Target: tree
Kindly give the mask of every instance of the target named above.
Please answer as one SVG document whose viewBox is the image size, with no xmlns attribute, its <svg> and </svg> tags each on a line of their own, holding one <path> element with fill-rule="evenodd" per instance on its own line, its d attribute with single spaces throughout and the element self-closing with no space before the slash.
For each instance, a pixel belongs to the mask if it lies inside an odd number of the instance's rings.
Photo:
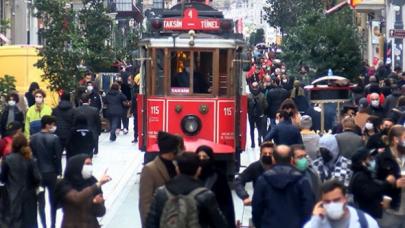
<svg viewBox="0 0 405 228">
<path fill-rule="evenodd" d="M 329 68 L 345 77 L 352 78 L 357 77 L 360 71 L 361 63 L 360 40 L 355 26 L 353 20 L 352 12 L 350 9 L 342 10 L 331 15 L 323 15 L 321 8 L 308 13 L 300 18 L 296 26 L 291 28 L 284 39 L 282 47 L 283 53 L 282 58 L 286 63 L 289 69 L 297 69 L 299 65 L 304 64 L 315 70 L 316 75 L 325 74 Z"/>
<path fill-rule="evenodd" d="M 80 33 L 83 34 L 82 40 L 84 52 L 83 55 L 84 64 L 89 67 L 92 71 L 97 72 L 105 71 L 109 70 L 114 59 L 112 48 L 110 45 L 105 45 L 110 38 L 112 21 L 108 15 L 102 0 L 83 0 L 84 7 L 79 13 Z"/>
<path fill-rule="evenodd" d="M 253 32 L 250 34 L 249 43 L 254 46 L 255 45 L 259 43 L 265 42 L 265 40 L 264 29 L 260 28 L 261 29 L 258 29 L 254 32 Z"/>
<path fill-rule="evenodd" d="M 276 28 L 280 28 L 282 35 L 288 34 L 289 29 L 296 25 L 299 18 L 307 13 L 307 11 L 320 8 L 322 5 L 319 0 L 266 0 L 268 6 L 264 8 L 265 13 L 265 18 L 270 25 L 271 26 Z"/>
<path fill-rule="evenodd" d="M 80 71 L 77 66 L 81 64 L 83 46 L 81 43 L 81 38 L 75 25 L 75 13 L 69 5 L 67 0 L 35 0 L 35 6 L 37 10 L 36 16 L 43 21 L 44 29 L 41 33 L 41 35 L 45 41 L 44 45 L 39 51 L 40 60 L 36 64 L 37 67 L 43 70 L 42 80 L 49 82 L 48 88 L 52 91 L 60 91 L 58 90 L 72 91 L 76 88 L 76 84 L 80 77 Z"/>
<path fill-rule="evenodd" d="M 10 93 L 11 91 L 15 91 L 16 89 L 16 85 L 15 87 L 16 80 L 14 76 L 8 75 L 7 74 L 0 78 L 0 94 L 2 95 L 6 95 Z"/>
</svg>

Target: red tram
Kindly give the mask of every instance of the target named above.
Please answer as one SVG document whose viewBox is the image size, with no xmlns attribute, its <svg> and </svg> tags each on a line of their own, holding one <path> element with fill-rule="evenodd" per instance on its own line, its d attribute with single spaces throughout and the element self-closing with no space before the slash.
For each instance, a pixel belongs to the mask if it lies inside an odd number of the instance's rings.
<svg viewBox="0 0 405 228">
<path fill-rule="evenodd" d="M 194 151 L 199 145 L 207 145 L 212 147 L 217 157 L 232 164 L 236 157 L 245 148 L 246 134 L 246 126 L 247 98 L 243 91 L 242 78 L 244 41 L 242 35 L 233 33 L 233 22 L 224 18 L 222 12 L 202 3 L 181 3 L 169 9 L 158 12 L 156 17 L 149 20 L 148 31 L 144 34 L 139 46 L 141 82 L 140 92 L 138 99 L 139 148 L 145 152 L 145 163 L 154 158 L 158 149 L 156 140 L 158 131 L 161 130 L 180 135 L 184 138 L 186 151 Z"/>
</svg>

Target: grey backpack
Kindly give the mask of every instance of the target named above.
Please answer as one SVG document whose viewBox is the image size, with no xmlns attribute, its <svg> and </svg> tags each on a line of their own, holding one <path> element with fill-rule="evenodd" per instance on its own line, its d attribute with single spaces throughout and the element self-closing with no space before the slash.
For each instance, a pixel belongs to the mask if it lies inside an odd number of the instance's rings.
<svg viewBox="0 0 405 228">
<path fill-rule="evenodd" d="M 199 216 L 197 202 L 195 198 L 197 195 L 207 190 L 207 188 L 201 187 L 195 189 L 186 195 L 174 195 L 169 192 L 165 186 L 164 189 L 169 197 L 165 204 L 161 215 L 160 222 L 160 228 L 201 228 L 199 221 Z"/>
</svg>

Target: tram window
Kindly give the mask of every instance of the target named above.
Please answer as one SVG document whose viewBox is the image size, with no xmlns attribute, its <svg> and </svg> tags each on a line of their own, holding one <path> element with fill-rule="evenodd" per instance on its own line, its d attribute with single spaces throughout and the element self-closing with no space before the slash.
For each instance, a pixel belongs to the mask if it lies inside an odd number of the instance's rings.
<svg viewBox="0 0 405 228">
<path fill-rule="evenodd" d="M 231 85 L 228 85 L 228 50 L 222 49 L 221 48 L 219 58 L 221 63 L 219 66 L 219 96 L 226 96 L 228 91 L 228 87 Z"/>
<path fill-rule="evenodd" d="M 173 51 L 171 54 L 171 88 L 172 86 L 171 92 L 174 93 L 189 93 L 190 91 L 190 71 L 190 52 L 178 51 Z"/>
<path fill-rule="evenodd" d="M 194 93 L 206 94 L 212 92 L 212 86 L 213 64 L 213 53 L 211 52 L 195 52 L 194 55 L 194 66 L 193 85 L 193 89 Z"/>
<path fill-rule="evenodd" d="M 155 95 L 163 95 L 164 91 L 164 50 L 162 49 L 156 49 L 156 74 L 155 91 Z"/>
</svg>

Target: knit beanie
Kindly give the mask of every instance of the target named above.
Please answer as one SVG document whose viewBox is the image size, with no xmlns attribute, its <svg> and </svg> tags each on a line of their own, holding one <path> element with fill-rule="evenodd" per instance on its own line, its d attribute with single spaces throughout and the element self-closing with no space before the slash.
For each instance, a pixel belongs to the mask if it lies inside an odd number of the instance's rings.
<svg viewBox="0 0 405 228">
<path fill-rule="evenodd" d="M 172 134 L 166 132 L 160 131 L 159 130 L 157 138 L 159 150 L 161 154 L 173 152 L 175 152 L 178 150 L 179 146 L 179 141 L 178 137 Z"/>
</svg>

